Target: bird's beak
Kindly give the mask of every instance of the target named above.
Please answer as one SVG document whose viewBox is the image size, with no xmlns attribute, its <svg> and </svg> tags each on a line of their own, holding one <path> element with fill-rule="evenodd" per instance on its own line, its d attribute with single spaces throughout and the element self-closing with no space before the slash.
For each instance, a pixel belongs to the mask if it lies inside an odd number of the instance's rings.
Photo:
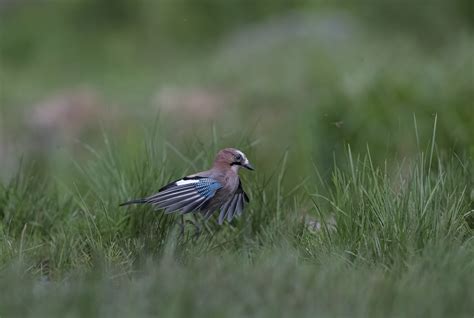
<svg viewBox="0 0 474 318">
<path fill-rule="evenodd" d="M 243 167 L 247 168 L 249 170 L 253 170 L 251 171 L 255 170 L 253 166 L 251 165 L 249 161 L 246 161 L 243 165 Z"/>
</svg>

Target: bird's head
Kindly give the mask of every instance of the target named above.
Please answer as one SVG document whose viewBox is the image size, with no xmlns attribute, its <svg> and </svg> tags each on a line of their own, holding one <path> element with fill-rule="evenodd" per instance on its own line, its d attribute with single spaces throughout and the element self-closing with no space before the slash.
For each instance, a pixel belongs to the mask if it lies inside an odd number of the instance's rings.
<svg viewBox="0 0 474 318">
<path fill-rule="evenodd" d="M 254 170 L 253 166 L 250 163 L 245 154 L 241 151 L 237 149 L 233 148 L 226 148 L 219 151 L 216 157 L 214 165 L 224 166 L 226 167 L 230 166 L 232 170 L 237 172 L 241 166 L 250 170 Z"/>
</svg>

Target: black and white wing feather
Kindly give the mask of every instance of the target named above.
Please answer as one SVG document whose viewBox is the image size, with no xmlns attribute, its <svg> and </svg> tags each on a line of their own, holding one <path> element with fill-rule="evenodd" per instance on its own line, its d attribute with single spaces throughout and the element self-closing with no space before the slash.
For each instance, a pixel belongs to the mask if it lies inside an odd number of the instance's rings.
<svg viewBox="0 0 474 318">
<path fill-rule="evenodd" d="M 169 184 L 160 189 L 158 193 L 140 200 L 134 200 L 121 204 L 126 205 L 136 203 L 148 203 L 159 209 L 164 209 L 166 214 L 179 211 L 183 214 L 198 210 L 215 195 L 216 191 L 222 188 L 222 184 L 214 179 L 205 177 L 186 177 Z"/>
<path fill-rule="evenodd" d="M 248 195 L 244 192 L 240 179 L 239 181 L 239 185 L 236 191 L 232 197 L 221 207 L 218 221 L 221 226 L 225 219 L 229 222 L 236 216 L 240 216 L 243 211 L 245 206 L 249 201 Z"/>
</svg>

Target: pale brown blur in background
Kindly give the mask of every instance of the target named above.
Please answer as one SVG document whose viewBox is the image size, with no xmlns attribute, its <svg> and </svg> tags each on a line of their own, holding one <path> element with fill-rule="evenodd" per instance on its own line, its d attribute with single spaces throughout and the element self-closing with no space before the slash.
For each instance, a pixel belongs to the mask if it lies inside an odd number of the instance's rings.
<svg viewBox="0 0 474 318">
<path fill-rule="evenodd" d="M 110 1 L 79 0 L 71 2 L 15 0 L 2 0 L 0 4 L 0 106 L 0 162 L 2 178 L 10 177 L 17 167 L 20 159 L 40 162 L 45 172 L 68 173 L 71 159 L 80 160 L 88 158 L 84 145 L 101 148 L 104 133 L 117 140 L 120 147 L 133 150 L 151 128 L 157 126 L 163 138 L 184 153 L 197 140 L 205 150 L 217 136 L 220 144 L 252 148 L 261 162 L 278 158 L 287 150 L 294 175 L 304 175 L 316 160 L 322 167 L 331 167 L 333 159 L 349 143 L 355 152 L 364 152 L 368 144 L 375 159 L 412 156 L 417 150 L 415 119 L 422 142 L 429 140 L 433 130 L 434 118 L 438 114 L 437 142 L 441 150 L 472 153 L 474 131 L 473 106 L 473 39 L 474 17 L 471 1 L 365 1 L 357 4 L 325 1 L 134 1 L 130 0 Z"/>
</svg>

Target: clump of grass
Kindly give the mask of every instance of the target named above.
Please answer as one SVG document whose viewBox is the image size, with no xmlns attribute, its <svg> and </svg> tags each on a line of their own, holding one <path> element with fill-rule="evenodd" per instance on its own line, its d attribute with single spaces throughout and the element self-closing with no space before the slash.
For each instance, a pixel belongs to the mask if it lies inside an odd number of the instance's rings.
<svg viewBox="0 0 474 318">
<path fill-rule="evenodd" d="M 422 252 L 427 245 L 436 245 L 446 241 L 461 242 L 472 235 L 471 231 L 466 221 L 466 217 L 470 209 L 470 199 L 468 194 L 469 174 L 468 166 L 455 160 L 439 161 L 436 173 L 429 170 L 423 158 L 407 161 L 393 172 L 387 167 L 374 167 L 369 153 L 365 157 L 354 159 L 349 151 L 348 170 L 336 167 L 328 186 L 326 185 L 328 195 L 314 194 L 314 207 L 323 215 L 329 213 L 334 216 L 337 227 L 337 232 L 322 230 L 327 237 L 324 242 L 329 250 L 338 246 L 354 257 L 361 257 L 369 262 L 382 263 L 388 266 L 396 264 L 402 265 L 408 256 Z"/>
</svg>

